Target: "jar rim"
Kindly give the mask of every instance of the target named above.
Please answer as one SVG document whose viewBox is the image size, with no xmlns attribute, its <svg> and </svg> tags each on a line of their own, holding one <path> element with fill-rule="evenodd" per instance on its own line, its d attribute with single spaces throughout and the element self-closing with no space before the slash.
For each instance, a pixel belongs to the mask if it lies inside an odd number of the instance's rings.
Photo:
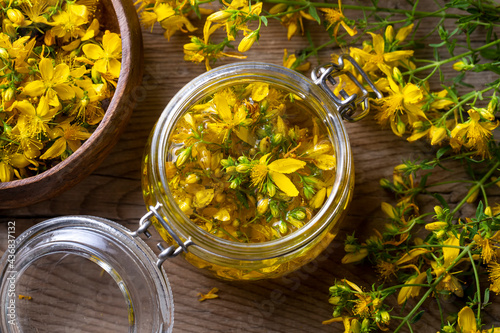
<svg viewBox="0 0 500 333">
<path fill-rule="evenodd" d="M 8 305 L 12 298 L 8 288 L 7 276 L 14 274 L 16 282 L 31 267 L 38 261 L 52 255 L 67 255 L 81 257 L 99 266 L 110 275 L 125 298 L 125 303 L 128 309 L 129 332 L 144 332 L 143 327 L 151 327 L 153 333 L 172 332 L 174 307 L 172 293 L 168 279 L 164 270 L 157 267 L 155 263 L 156 257 L 152 250 L 142 239 L 134 237 L 128 229 L 112 221 L 98 217 L 82 216 L 65 216 L 43 221 L 25 231 L 16 239 L 14 248 L 15 260 L 9 260 L 9 250 L 0 258 L 0 307 L 1 331 L 10 332 L 17 332 L 18 325 L 9 325 L 7 319 Z M 144 302 L 145 295 L 149 301 Z"/>
<path fill-rule="evenodd" d="M 301 74 L 282 66 L 260 62 L 240 62 L 222 66 L 211 70 L 193 79 L 180 90 L 171 100 L 165 108 L 156 125 L 152 136 L 149 154 L 151 161 L 153 175 L 155 192 L 165 194 L 156 198 L 163 206 L 162 212 L 174 231 L 184 239 L 191 237 L 194 243 L 207 252 L 221 256 L 248 260 L 273 258 L 295 250 L 309 243 L 328 226 L 329 220 L 344 209 L 348 200 L 349 183 L 352 173 L 352 157 L 348 138 L 340 115 L 335 105 L 323 90 Z M 336 152 L 336 178 L 330 195 L 321 208 L 309 222 L 299 229 L 279 239 L 258 243 L 241 243 L 214 236 L 196 225 L 183 213 L 175 202 L 169 188 L 163 161 L 167 161 L 167 148 L 168 140 L 177 121 L 194 103 L 208 95 L 205 91 L 221 84 L 227 85 L 233 81 L 249 82 L 264 81 L 293 90 L 297 93 L 313 97 L 316 105 L 321 107 L 325 113 L 324 120 L 329 131 L 329 135 Z M 319 218 L 327 215 L 331 218 L 323 221 Z"/>
</svg>

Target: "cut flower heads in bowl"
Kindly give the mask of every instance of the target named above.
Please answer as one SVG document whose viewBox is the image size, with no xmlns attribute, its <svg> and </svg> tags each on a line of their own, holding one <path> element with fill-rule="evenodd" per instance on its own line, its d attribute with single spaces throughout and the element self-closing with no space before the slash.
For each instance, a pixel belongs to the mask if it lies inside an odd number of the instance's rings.
<svg viewBox="0 0 500 333">
<path fill-rule="evenodd" d="M 142 40 L 136 12 L 131 2 L 114 0 L 98 0 L 79 2 L 60 0 L 36 0 L 31 2 L 15 1 L 0 1 L 2 8 L 2 29 L 0 33 L 1 91 L 0 120 L 0 208 L 13 208 L 27 205 L 47 199 L 73 186 L 95 169 L 113 147 L 130 116 L 134 102 L 131 93 L 140 81 L 142 73 Z"/>
</svg>

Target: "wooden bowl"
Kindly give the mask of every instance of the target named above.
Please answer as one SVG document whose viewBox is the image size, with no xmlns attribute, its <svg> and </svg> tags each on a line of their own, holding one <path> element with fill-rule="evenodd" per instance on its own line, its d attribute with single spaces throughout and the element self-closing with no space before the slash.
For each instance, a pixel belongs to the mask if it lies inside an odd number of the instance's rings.
<svg viewBox="0 0 500 333">
<path fill-rule="evenodd" d="M 0 183 L 0 209 L 16 208 L 33 204 L 51 198 L 75 185 L 97 168 L 117 142 L 129 119 L 134 105 L 134 89 L 141 83 L 143 70 L 142 37 L 139 21 L 132 0 L 101 0 L 102 10 L 101 17 L 105 18 L 105 28 L 121 34 L 122 40 L 122 61 L 121 70 L 115 93 L 100 124 L 88 140 L 69 157 L 55 166 L 38 175 L 23 179 Z"/>
</svg>

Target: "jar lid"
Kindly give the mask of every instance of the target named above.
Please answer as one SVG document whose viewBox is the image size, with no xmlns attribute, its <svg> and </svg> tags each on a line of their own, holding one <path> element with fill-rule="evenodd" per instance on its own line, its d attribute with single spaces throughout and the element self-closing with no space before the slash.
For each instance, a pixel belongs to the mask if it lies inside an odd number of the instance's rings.
<svg viewBox="0 0 500 333">
<path fill-rule="evenodd" d="M 1 332 L 168 332 L 172 331 L 174 309 L 170 285 L 164 271 L 158 263 L 157 258 L 148 245 L 128 229 L 116 223 L 102 218 L 85 216 L 67 216 L 44 221 L 27 230 L 15 240 L 9 240 L 8 248 L 0 262 Z"/>
</svg>

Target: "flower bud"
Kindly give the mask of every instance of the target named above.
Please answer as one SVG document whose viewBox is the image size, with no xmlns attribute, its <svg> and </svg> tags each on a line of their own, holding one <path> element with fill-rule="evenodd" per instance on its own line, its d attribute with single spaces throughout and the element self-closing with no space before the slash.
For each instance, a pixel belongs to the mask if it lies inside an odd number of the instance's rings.
<svg viewBox="0 0 500 333">
<path fill-rule="evenodd" d="M 223 22 L 227 20 L 228 18 L 232 16 L 232 15 L 230 12 L 226 11 L 218 11 L 214 13 L 207 17 L 207 21 L 216 22 Z"/>
<path fill-rule="evenodd" d="M 493 215 L 492 210 L 490 206 L 487 206 L 484 213 L 489 217 L 493 217 Z"/>
<path fill-rule="evenodd" d="M 272 142 L 273 144 L 277 145 L 281 143 L 283 138 L 283 135 L 280 133 L 276 133 L 278 134 L 273 135 Z"/>
<path fill-rule="evenodd" d="M 3 22 L 3 32 L 10 36 L 10 37 L 14 37 L 17 36 L 17 31 L 10 20 L 6 19 L 4 19 Z"/>
<path fill-rule="evenodd" d="M 17 9 L 13 9 L 11 8 L 7 10 L 7 16 L 11 22 L 15 24 L 16 25 L 20 26 L 24 23 L 25 19 L 25 18 L 21 11 Z"/>
<path fill-rule="evenodd" d="M 271 213 L 273 216 L 274 217 L 279 217 L 280 213 L 277 202 L 275 201 L 271 201 L 270 206 Z"/>
<path fill-rule="evenodd" d="M 193 184 L 197 183 L 200 179 L 201 178 L 197 175 L 193 173 L 191 174 L 190 174 L 186 177 L 185 182 L 189 184 Z"/>
<path fill-rule="evenodd" d="M 394 67 L 393 70 L 393 76 L 396 81 L 400 83 L 404 82 L 403 81 L 403 77 L 401 71 L 396 67 Z"/>
<path fill-rule="evenodd" d="M 288 6 L 288 5 L 284 3 L 280 3 L 275 5 L 269 10 L 269 12 L 272 16 L 273 15 L 280 13 L 281 13 L 287 10 Z"/>
<path fill-rule="evenodd" d="M 258 40 L 259 36 L 258 32 L 255 32 L 255 31 L 251 33 L 243 38 L 240 42 L 238 46 L 238 51 L 242 53 L 243 53 L 249 50 L 254 43 Z"/>
<path fill-rule="evenodd" d="M 274 197 L 274 196 L 276 193 L 276 187 L 272 182 L 268 182 L 267 185 L 267 192 L 269 196 L 270 197 Z M 273 215 L 274 217 L 274 214 Z"/>
<path fill-rule="evenodd" d="M 10 87 L 2 92 L 2 97 L 4 102 L 8 102 L 12 100 L 14 98 L 15 94 L 15 90 L 11 87 Z"/>
<path fill-rule="evenodd" d="M 288 227 L 286 223 L 287 222 L 281 221 L 280 221 L 278 225 L 278 228 L 281 234 L 286 234 L 288 231 Z"/>
<path fill-rule="evenodd" d="M 271 142 L 269 137 L 264 137 L 259 143 L 259 151 L 264 154 L 268 153 L 271 149 Z"/>
<path fill-rule="evenodd" d="M 493 96 L 488 104 L 487 108 L 492 114 L 496 113 L 498 105 L 498 98 L 495 94 L 495 96 Z"/>
<path fill-rule="evenodd" d="M 461 61 L 454 63 L 453 66 L 452 66 L 454 70 L 459 71 L 467 71 L 472 69 L 475 67 L 472 65 L 470 65 L 464 62 L 464 61 Z"/>
<path fill-rule="evenodd" d="M 188 44 L 184 44 L 183 49 L 189 51 L 198 51 L 202 48 L 200 44 L 194 43 L 186 43 Z"/>
<path fill-rule="evenodd" d="M 443 210 L 441 206 L 436 206 L 435 205 L 434 210 L 437 216 L 439 216 L 443 214 Z"/>
<path fill-rule="evenodd" d="M 357 319 L 352 319 L 351 324 L 350 331 L 351 329 L 350 333 L 361 333 L 362 326 Z"/>
<path fill-rule="evenodd" d="M 259 200 L 259 201 L 257 205 L 257 210 L 258 214 L 262 215 L 266 213 L 269 207 L 269 199 L 267 198 L 266 198 Z"/>
<path fill-rule="evenodd" d="M 433 125 L 430 130 L 431 145 L 435 145 L 439 143 L 445 138 L 447 133 L 445 128 L 443 127 L 437 127 Z"/>
<path fill-rule="evenodd" d="M 248 172 L 251 168 L 251 165 L 247 164 L 241 164 L 236 167 L 236 171 L 239 173 L 244 173 Z"/>
<path fill-rule="evenodd" d="M 398 121 L 396 126 L 396 130 L 395 134 L 401 137 L 406 131 L 406 124 L 402 121 Z"/>
<path fill-rule="evenodd" d="M 300 210 L 298 210 L 293 213 L 293 217 L 299 220 L 302 220 L 306 217 L 306 213 L 302 210 L 298 209 Z"/>
<path fill-rule="evenodd" d="M 177 167 L 180 167 L 185 164 L 190 157 L 191 156 L 192 148 L 191 146 L 181 152 L 177 158 L 177 159 L 175 163 Z"/>
<path fill-rule="evenodd" d="M 8 52 L 5 48 L 0 48 L 0 58 L 7 60 L 10 59 L 10 56 Z"/>
<path fill-rule="evenodd" d="M 230 166 L 226 168 L 226 173 L 231 174 L 233 175 L 237 173 L 236 167 L 234 166 Z"/>
<path fill-rule="evenodd" d="M 428 223 L 425 225 L 425 229 L 431 231 L 443 230 L 444 229 L 448 226 L 448 224 L 447 222 L 437 221 L 439 222 L 434 222 Z"/>
<path fill-rule="evenodd" d="M 333 305 L 337 305 L 342 299 L 341 297 L 337 296 L 332 296 L 334 297 L 330 297 L 328 302 Z"/>
<path fill-rule="evenodd" d="M 393 42 L 395 37 L 395 33 L 394 29 L 392 25 L 388 25 L 385 31 L 385 36 L 386 42 L 391 43 Z"/>
<path fill-rule="evenodd" d="M 380 312 L 381 322 L 384 324 L 388 324 L 390 321 L 390 316 L 389 312 L 385 311 L 381 311 L 383 312 Z"/>
</svg>

